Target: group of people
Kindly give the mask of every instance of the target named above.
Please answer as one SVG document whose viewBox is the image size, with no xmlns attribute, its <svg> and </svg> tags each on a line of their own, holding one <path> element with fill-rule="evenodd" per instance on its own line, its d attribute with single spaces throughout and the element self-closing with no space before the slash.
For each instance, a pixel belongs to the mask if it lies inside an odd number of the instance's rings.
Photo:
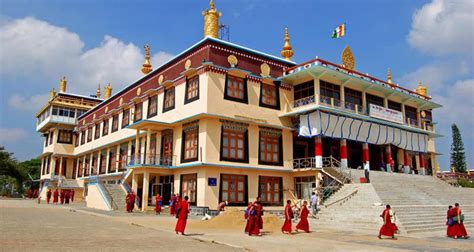
<svg viewBox="0 0 474 252">
<path fill-rule="evenodd" d="M 303 231 L 307 233 L 309 233 L 309 224 L 308 219 L 309 211 L 307 207 L 308 202 L 304 200 L 303 204 L 300 209 L 300 220 L 299 222 L 296 226 L 296 232 Z M 291 234 L 292 230 L 292 221 L 294 217 L 293 211 L 291 203 L 291 200 L 287 200 L 287 204 L 285 207 L 285 220 L 283 225 L 281 229 L 282 233 L 287 234 Z"/>
<path fill-rule="evenodd" d="M 46 194 L 46 200 L 47 204 L 50 204 L 51 198 L 53 199 L 53 204 L 59 204 L 57 203 L 64 204 L 69 204 L 69 203 L 74 201 L 74 199 L 75 191 L 71 189 L 61 189 L 60 191 L 56 188 L 54 192 L 50 189 L 49 188 Z"/>
<path fill-rule="evenodd" d="M 127 194 L 125 200 L 125 206 L 126 210 L 128 213 L 132 213 L 134 209 L 135 204 L 137 204 L 138 197 L 136 195 L 133 191 L 131 192 L 127 192 Z"/>
<path fill-rule="evenodd" d="M 447 227 L 447 236 L 456 239 L 461 238 L 465 238 L 465 239 L 469 238 L 467 232 L 463 223 L 464 221 L 464 216 L 462 212 L 458 203 L 455 203 L 455 207 L 453 208 L 451 204 L 448 208 L 447 215 L 447 219 L 446 223 Z"/>
<path fill-rule="evenodd" d="M 38 193 L 39 193 L 38 189 L 35 189 L 31 188 L 27 190 L 27 195 L 26 193 L 27 198 L 31 199 L 36 198 L 38 197 Z"/>
</svg>

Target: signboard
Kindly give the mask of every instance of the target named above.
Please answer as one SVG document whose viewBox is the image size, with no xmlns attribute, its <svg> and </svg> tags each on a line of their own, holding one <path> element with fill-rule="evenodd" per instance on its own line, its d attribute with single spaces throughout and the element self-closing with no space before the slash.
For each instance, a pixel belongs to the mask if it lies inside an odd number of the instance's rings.
<svg viewBox="0 0 474 252">
<path fill-rule="evenodd" d="M 208 186 L 216 186 L 217 184 L 217 178 L 213 178 L 209 177 L 208 180 Z"/>
<path fill-rule="evenodd" d="M 369 104 L 369 116 L 380 119 L 384 120 L 401 124 L 403 124 L 403 116 L 402 112 L 395 110 L 387 108 L 373 104 Z"/>
</svg>

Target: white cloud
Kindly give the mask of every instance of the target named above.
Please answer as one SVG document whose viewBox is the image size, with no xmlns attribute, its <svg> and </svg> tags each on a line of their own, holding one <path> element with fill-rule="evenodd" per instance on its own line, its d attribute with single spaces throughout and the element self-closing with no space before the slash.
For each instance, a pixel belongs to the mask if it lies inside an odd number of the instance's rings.
<svg viewBox="0 0 474 252">
<path fill-rule="evenodd" d="M 414 13 L 412 27 L 407 38 L 410 45 L 426 53 L 437 55 L 444 55 L 454 53 L 474 55 L 474 47 L 473 43 L 474 33 L 474 1 L 470 0 L 435 0 L 425 5 Z"/>
<path fill-rule="evenodd" d="M 144 59 L 142 49 L 131 43 L 127 43 L 106 34 L 101 44 L 88 50 L 84 50 L 84 44 L 79 35 L 68 30 L 31 17 L 20 19 L 10 20 L 0 23 L 0 39 L 2 43 L 0 49 L 1 63 L 0 74 L 13 77 L 23 77 L 26 71 L 32 80 L 24 85 L 36 85 L 40 83 L 48 83 L 46 89 L 57 86 L 62 76 L 67 76 L 68 82 L 68 91 L 87 95 L 94 93 L 99 83 L 103 86 L 110 82 L 115 90 L 119 90 L 141 76 L 140 69 Z M 152 62 L 155 68 L 173 56 L 165 52 L 159 51 L 152 56 Z M 21 98 L 28 101 L 35 98 Z M 21 65 L 21 71 L 17 70 Z"/>
<path fill-rule="evenodd" d="M 5 145 L 5 143 L 8 143 L 15 142 L 24 138 L 27 136 L 27 132 L 24 129 L 20 128 L 0 128 L 0 145 Z"/>
<path fill-rule="evenodd" d="M 8 101 L 8 105 L 13 108 L 22 111 L 29 111 L 27 112 L 35 111 L 39 110 L 47 101 L 50 94 L 46 94 L 34 95 L 30 97 L 25 97 L 21 95 L 17 94 L 15 94 L 10 97 Z"/>
</svg>

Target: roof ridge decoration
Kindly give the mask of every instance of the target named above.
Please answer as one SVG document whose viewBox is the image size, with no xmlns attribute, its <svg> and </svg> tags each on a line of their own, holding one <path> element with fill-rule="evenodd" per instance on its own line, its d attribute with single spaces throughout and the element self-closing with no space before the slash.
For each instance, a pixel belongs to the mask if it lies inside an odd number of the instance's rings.
<svg viewBox="0 0 474 252">
<path fill-rule="evenodd" d="M 344 49 L 341 56 L 342 60 L 342 66 L 348 69 L 353 70 L 355 69 L 355 60 L 352 52 L 349 46 L 347 45 Z"/>
<path fill-rule="evenodd" d="M 292 47 L 290 43 L 290 39 L 289 34 L 287 26 L 285 29 L 284 42 L 285 40 L 284 45 L 281 52 L 281 56 L 284 57 L 285 60 L 291 61 L 292 56 L 294 55 L 294 50 L 293 52 Z"/>
<path fill-rule="evenodd" d="M 150 46 L 147 44 L 144 45 L 145 53 L 145 61 L 143 65 L 141 70 L 144 75 L 145 73 L 145 75 L 149 73 L 153 70 L 150 61 Z"/>
</svg>

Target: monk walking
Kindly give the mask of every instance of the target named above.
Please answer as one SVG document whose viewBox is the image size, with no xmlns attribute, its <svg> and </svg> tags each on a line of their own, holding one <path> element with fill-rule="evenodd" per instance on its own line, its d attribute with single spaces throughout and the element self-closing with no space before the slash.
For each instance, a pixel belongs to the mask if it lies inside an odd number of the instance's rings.
<svg viewBox="0 0 474 252">
<path fill-rule="evenodd" d="M 169 202 L 170 214 L 170 215 L 174 216 L 176 212 L 176 208 L 177 198 L 175 194 L 173 194 Z"/>
<path fill-rule="evenodd" d="M 291 205 L 291 200 L 287 200 L 287 203 L 285 207 L 285 220 L 283 225 L 281 229 L 282 233 L 287 234 L 291 234 L 292 229 L 292 225 L 293 213 Z"/>
<path fill-rule="evenodd" d="M 65 193 L 65 197 L 64 195 L 65 199 L 65 204 L 69 204 L 70 198 L 70 190 L 66 190 Z"/>
<path fill-rule="evenodd" d="M 62 190 L 60 192 L 60 204 L 64 204 L 65 196 L 65 192 L 66 191 Z"/>
<path fill-rule="evenodd" d="M 129 192 L 128 191 L 125 199 L 125 204 L 126 210 L 129 214 L 130 210 L 130 201 L 131 193 Z"/>
<path fill-rule="evenodd" d="M 396 239 L 394 234 L 398 231 L 398 227 L 394 224 L 396 223 L 392 223 L 391 218 L 390 209 L 391 209 L 390 205 L 386 205 L 386 209 L 384 210 L 380 216 L 381 217 L 383 218 L 384 223 L 380 229 L 378 237 L 380 239 L 382 239 L 382 235 L 385 236 L 389 236 L 393 239 Z"/>
<path fill-rule="evenodd" d="M 49 204 L 51 199 L 52 194 L 51 189 L 47 189 L 49 190 L 47 191 L 46 196 L 47 204 Z"/>
<path fill-rule="evenodd" d="M 75 201 L 74 200 L 75 190 L 72 189 L 70 192 L 70 197 L 71 203 Z"/>
<path fill-rule="evenodd" d="M 469 237 L 463 223 L 464 219 L 464 217 L 462 214 L 462 212 L 458 203 L 455 203 L 455 207 L 452 210 L 453 225 L 452 226 L 452 237 L 455 239 L 461 238 L 468 239 Z"/>
<path fill-rule="evenodd" d="M 187 221 L 189 210 L 188 196 L 184 196 L 184 201 L 181 201 L 178 207 L 176 216 L 178 220 L 177 221 L 175 229 L 176 234 L 180 235 L 184 235 L 184 233 Z"/>
<path fill-rule="evenodd" d="M 58 201 L 59 193 L 58 189 L 56 189 L 53 194 L 53 204 L 58 204 Z"/>
<path fill-rule="evenodd" d="M 132 214 L 134 209 L 135 204 L 136 196 L 133 191 L 132 191 L 130 195 L 129 204 L 129 209 Z"/>
<path fill-rule="evenodd" d="M 309 211 L 307 207 L 307 201 L 304 201 L 300 212 L 300 220 L 296 227 L 296 231 L 298 232 L 300 230 L 305 231 L 303 232 L 309 233 L 309 224 L 308 219 Z"/>
<path fill-rule="evenodd" d="M 259 204 L 256 202 L 254 202 L 250 208 L 249 212 L 248 231 L 249 236 L 261 236 L 260 227 L 260 225 L 258 213 L 257 213 L 260 208 Z"/>
<path fill-rule="evenodd" d="M 453 234 L 454 228 L 454 224 L 453 217 L 454 217 L 452 205 L 449 205 L 448 208 L 447 215 L 446 219 L 447 231 L 446 233 L 447 237 L 454 237 L 454 232 Z"/>
<path fill-rule="evenodd" d="M 156 214 L 160 214 L 161 212 L 162 197 L 158 194 L 155 197 L 155 202 L 156 200 L 155 206 L 155 210 Z"/>
<path fill-rule="evenodd" d="M 261 202 L 261 197 L 257 197 L 255 202 L 254 202 L 256 214 L 259 228 L 261 231 L 263 228 L 263 217 L 262 219 L 263 213 L 263 206 Z"/>
<path fill-rule="evenodd" d="M 249 233 L 249 225 L 250 215 L 250 211 L 252 207 L 253 203 L 251 202 L 249 202 L 248 206 L 244 213 L 244 217 L 246 221 L 245 232 L 245 233 Z"/>
</svg>

